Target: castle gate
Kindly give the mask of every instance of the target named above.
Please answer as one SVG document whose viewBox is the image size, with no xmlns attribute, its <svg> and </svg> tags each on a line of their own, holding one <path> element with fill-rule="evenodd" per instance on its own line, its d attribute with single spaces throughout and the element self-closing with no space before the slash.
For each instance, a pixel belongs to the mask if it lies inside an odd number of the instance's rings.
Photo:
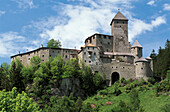
<svg viewBox="0 0 170 112">
<path fill-rule="evenodd" d="M 111 84 L 113 84 L 117 81 L 118 81 L 120 77 L 118 72 L 113 72 L 111 76 L 111 82 L 112 80 Z"/>
</svg>

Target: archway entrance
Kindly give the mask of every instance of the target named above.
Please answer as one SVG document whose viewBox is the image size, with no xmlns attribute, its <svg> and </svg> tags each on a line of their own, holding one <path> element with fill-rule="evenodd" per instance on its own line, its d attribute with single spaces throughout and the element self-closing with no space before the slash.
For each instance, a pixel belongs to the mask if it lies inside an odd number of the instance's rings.
<svg viewBox="0 0 170 112">
<path fill-rule="evenodd" d="M 113 72 L 111 78 L 112 83 L 110 84 L 113 84 L 117 81 L 119 80 L 119 73 L 115 72 Z"/>
</svg>

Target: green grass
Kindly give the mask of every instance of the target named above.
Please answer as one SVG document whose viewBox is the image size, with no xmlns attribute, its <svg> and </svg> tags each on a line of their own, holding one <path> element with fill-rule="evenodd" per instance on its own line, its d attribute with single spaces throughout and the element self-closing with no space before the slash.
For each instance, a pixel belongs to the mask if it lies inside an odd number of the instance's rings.
<svg viewBox="0 0 170 112">
<path fill-rule="evenodd" d="M 116 97 L 113 93 L 114 91 L 114 87 L 112 86 L 100 91 L 98 91 L 98 94 L 99 95 L 95 95 L 86 99 L 83 103 L 83 105 L 88 104 L 86 103 L 94 104 L 99 108 L 99 112 L 111 112 L 112 108 L 113 110 L 116 109 L 118 107 L 120 100 L 122 100 L 127 103 L 129 104 L 130 102 L 129 92 L 128 94 L 125 90 L 125 87 L 119 87 L 119 88 L 122 92 L 123 93 L 117 96 Z M 156 92 L 155 90 L 151 90 L 151 88 L 155 88 L 155 86 L 147 87 L 149 86 L 145 85 L 143 86 L 145 87 L 143 91 L 138 91 L 139 95 L 140 103 L 141 101 L 140 105 L 142 105 L 145 111 L 146 112 L 163 112 L 161 108 L 165 105 L 168 104 L 170 104 L 170 97 L 168 92 L 165 96 L 164 94 L 166 93 L 162 93 L 157 97 L 156 96 Z M 111 105 L 106 105 L 107 100 L 108 101 L 112 101 L 114 103 Z M 106 92 L 105 93 L 105 95 L 100 95 L 99 93 L 102 91 Z M 137 90 L 139 90 L 140 87 L 144 87 L 142 86 L 138 86 L 134 88 Z"/>
</svg>

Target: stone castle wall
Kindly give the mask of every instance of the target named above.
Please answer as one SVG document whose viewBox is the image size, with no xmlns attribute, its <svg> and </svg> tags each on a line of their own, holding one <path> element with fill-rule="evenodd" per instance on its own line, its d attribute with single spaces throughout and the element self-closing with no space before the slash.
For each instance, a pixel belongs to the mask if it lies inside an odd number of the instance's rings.
<svg viewBox="0 0 170 112">
<path fill-rule="evenodd" d="M 58 55 L 61 55 L 65 62 L 66 61 L 67 61 L 71 59 L 77 59 L 77 54 L 78 54 L 77 50 L 73 49 L 66 49 L 56 48 L 56 49 L 54 48 L 50 49 L 52 48 L 47 48 L 44 47 L 40 48 L 36 50 L 20 54 L 16 55 L 11 57 L 11 61 L 12 61 L 17 58 L 19 59 L 24 66 L 30 65 L 30 61 L 33 56 L 39 56 L 41 60 L 41 62 L 45 62 L 49 61 L 50 56 L 51 57 L 53 58 Z"/>
</svg>

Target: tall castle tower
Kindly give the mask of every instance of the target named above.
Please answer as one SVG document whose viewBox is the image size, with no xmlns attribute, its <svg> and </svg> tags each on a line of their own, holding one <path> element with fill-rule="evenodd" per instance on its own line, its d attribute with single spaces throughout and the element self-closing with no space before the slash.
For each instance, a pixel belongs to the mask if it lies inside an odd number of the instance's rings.
<svg viewBox="0 0 170 112">
<path fill-rule="evenodd" d="M 111 33 L 114 39 L 113 42 L 113 52 L 128 53 L 130 53 L 130 48 L 131 46 L 129 42 L 128 41 L 128 20 L 119 10 L 118 12 L 112 20 L 110 26 L 111 24 Z"/>
</svg>

